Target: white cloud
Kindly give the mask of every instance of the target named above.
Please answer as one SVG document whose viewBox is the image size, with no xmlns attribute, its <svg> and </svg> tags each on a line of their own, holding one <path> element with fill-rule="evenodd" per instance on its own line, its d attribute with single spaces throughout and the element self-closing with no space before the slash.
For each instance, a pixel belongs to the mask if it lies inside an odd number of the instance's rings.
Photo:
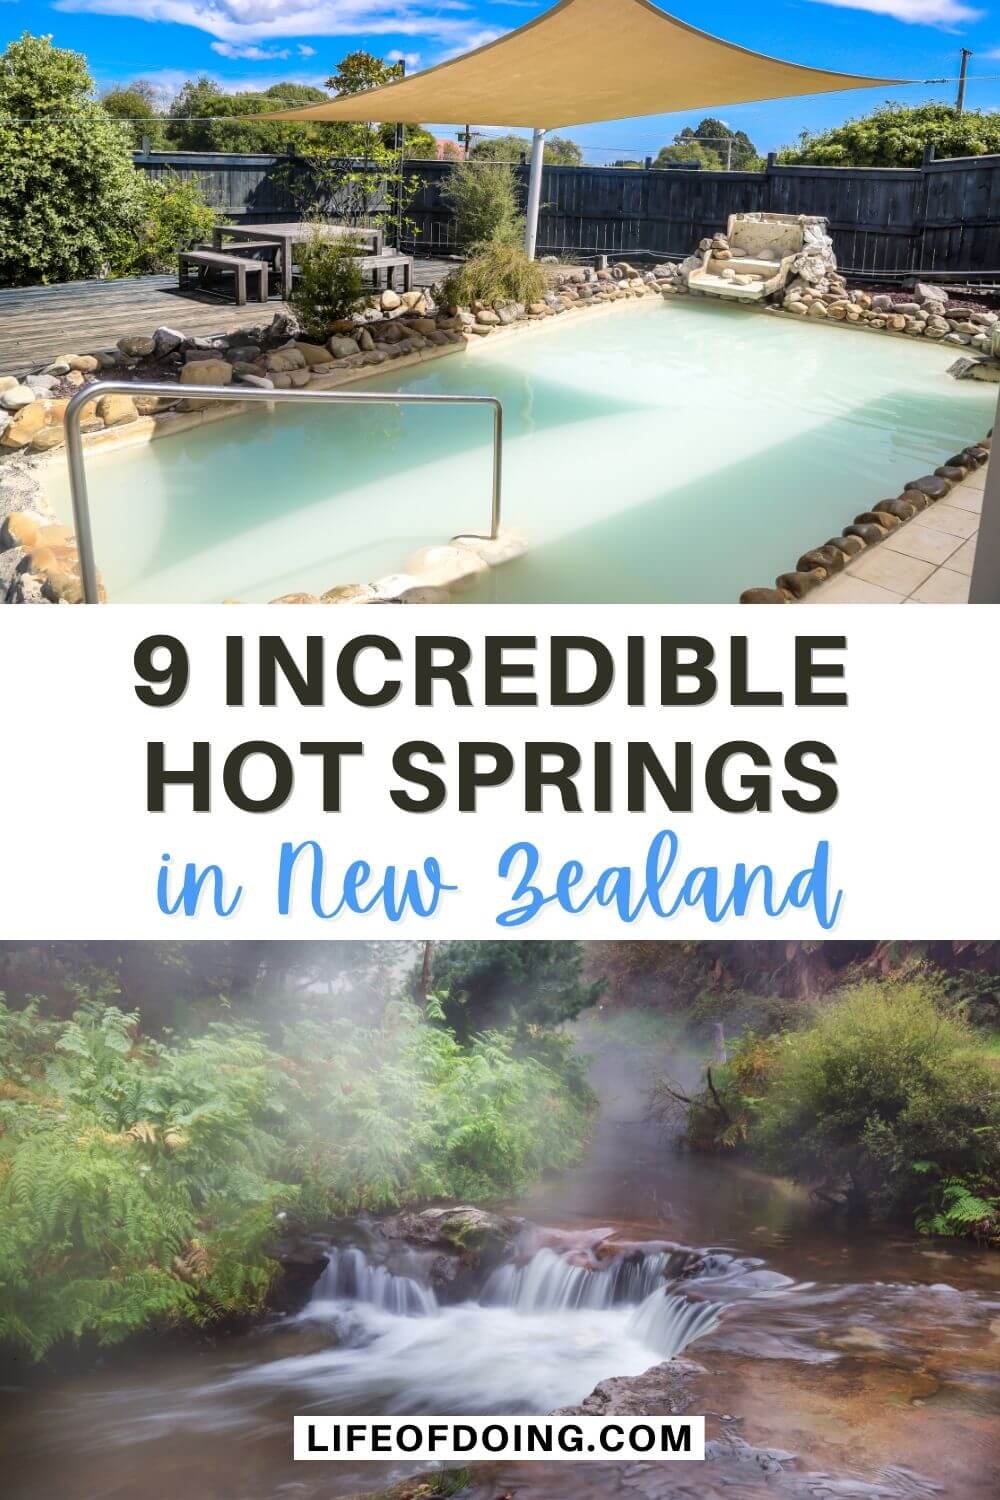
<svg viewBox="0 0 1000 1500">
<path fill-rule="evenodd" d="M 386 55 L 386 60 L 390 62 L 404 62 L 408 73 L 418 69 L 421 59 L 421 54 L 417 52 L 405 52 L 399 49 L 392 49 Z"/>
<path fill-rule="evenodd" d="M 297 36 L 384 35 L 414 35 L 461 50 L 481 44 L 480 37 L 498 34 L 482 32 L 466 0 L 54 0 L 56 10 L 127 16 L 131 19 L 179 24 L 200 30 L 223 42 L 273 41 Z"/>
<path fill-rule="evenodd" d="M 263 48 L 253 44 L 241 45 L 225 42 L 215 41 L 210 44 L 211 50 L 228 59 L 235 59 L 255 61 L 262 61 L 276 59 L 287 59 L 291 54 L 289 49 L 275 49 Z M 311 54 L 307 48 L 307 56 Z"/>
<path fill-rule="evenodd" d="M 298 44 L 297 48 L 297 52 L 300 57 L 306 58 L 311 57 L 316 55 L 316 49 L 311 46 L 303 44 Z"/>
<path fill-rule="evenodd" d="M 985 12 L 965 4 L 960 0 L 816 0 L 816 3 L 826 4 L 841 8 L 856 9 L 893 18 L 905 23 L 928 25 L 951 31 L 962 23 L 978 20 Z"/>
</svg>

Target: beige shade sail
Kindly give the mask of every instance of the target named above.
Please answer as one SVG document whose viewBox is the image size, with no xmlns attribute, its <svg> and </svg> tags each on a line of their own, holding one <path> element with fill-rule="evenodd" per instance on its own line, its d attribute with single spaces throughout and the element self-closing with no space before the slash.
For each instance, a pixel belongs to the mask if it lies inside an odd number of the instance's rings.
<svg viewBox="0 0 1000 1500">
<path fill-rule="evenodd" d="M 262 118 L 291 120 L 432 122 L 553 128 L 697 108 L 906 82 L 812 69 L 765 56 L 715 38 L 663 12 L 647 0 L 561 0 L 552 10 L 487 46 L 391 85 L 301 108 L 271 112 Z"/>
</svg>

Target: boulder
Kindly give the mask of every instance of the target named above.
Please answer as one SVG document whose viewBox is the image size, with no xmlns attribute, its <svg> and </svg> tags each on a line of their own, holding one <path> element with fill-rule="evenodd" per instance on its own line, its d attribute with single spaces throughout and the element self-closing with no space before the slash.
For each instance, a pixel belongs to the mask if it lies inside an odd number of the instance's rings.
<svg viewBox="0 0 1000 1500">
<path fill-rule="evenodd" d="M 869 511 L 861 513 L 854 518 L 854 524 L 858 526 L 873 524 L 879 525 L 887 531 L 895 530 L 901 523 L 900 518 L 894 514 L 880 510 L 879 512 Z"/>
<path fill-rule="evenodd" d="M 948 481 L 936 475 L 927 475 L 906 483 L 904 491 L 917 490 L 926 495 L 928 499 L 936 501 L 944 498 L 949 494 L 952 487 Z"/>
<path fill-rule="evenodd" d="M 352 605 L 369 603 L 375 596 L 375 591 L 369 584 L 347 584 L 333 587 L 320 597 L 320 602 L 326 604 Z"/>
<path fill-rule="evenodd" d="M 775 588 L 755 587 L 746 590 L 741 594 L 739 602 L 743 604 L 785 604 L 789 602 L 789 596 L 783 591 Z"/>
<path fill-rule="evenodd" d="M 803 554 L 798 561 L 796 566 L 798 571 L 810 571 L 816 568 L 822 568 L 828 572 L 836 572 L 842 570 L 846 562 L 845 556 L 839 549 L 829 545 L 824 546 L 810 550 Z"/>
<path fill-rule="evenodd" d="M 279 349 L 271 352 L 265 358 L 266 367 L 269 372 L 284 373 L 297 369 L 306 367 L 306 358 L 297 347 Z"/>
<path fill-rule="evenodd" d="M 380 300 L 381 309 L 388 312 L 397 310 L 403 305 L 400 296 L 394 291 L 390 289 L 386 289 L 382 294 Z"/>
<path fill-rule="evenodd" d="M 131 397 L 124 394 L 109 394 L 98 399 L 96 408 L 97 414 L 103 421 L 106 427 L 112 427 L 129 424 L 137 420 L 138 413 Z"/>
<path fill-rule="evenodd" d="M 41 518 L 29 512 L 15 512 L 6 516 L 0 528 L 0 550 L 4 551 L 17 547 L 32 549 L 37 543 L 42 524 Z"/>
<path fill-rule="evenodd" d="M 857 537 L 866 545 L 874 545 L 883 540 L 888 533 L 881 525 L 873 523 L 856 523 L 844 529 L 844 538 Z"/>
<path fill-rule="evenodd" d="M 132 358 L 144 359 L 153 356 L 156 351 L 156 342 L 155 337 L 133 334 L 124 336 L 117 341 L 117 346 L 123 355 Z"/>
<path fill-rule="evenodd" d="M 32 437 L 31 446 L 34 451 L 47 451 L 63 445 L 65 438 L 64 429 L 58 425 L 44 426 Z"/>
<path fill-rule="evenodd" d="M 180 371 L 179 379 L 182 385 L 195 385 L 226 386 L 232 383 L 234 371 L 231 365 L 223 359 L 208 359 L 185 364 Z"/>
<path fill-rule="evenodd" d="M 422 1249 L 442 1248 L 478 1257 L 488 1254 L 499 1256 L 508 1255 L 525 1226 L 523 1219 L 491 1212 L 478 1207 L 465 1205 L 428 1209 L 418 1212 L 405 1212 L 381 1221 L 380 1231 L 389 1240 L 405 1240 L 411 1247 Z"/>
<path fill-rule="evenodd" d="M 359 345 L 353 338 L 338 336 L 333 336 L 328 340 L 327 349 L 324 353 L 324 360 L 328 360 L 331 354 L 336 360 L 350 358 L 359 354 L 360 350 Z"/>
<path fill-rule="evenodd" d="M 701 1372 L 701 1368 L 683 1359 L 673 1359 L 655 1366 L 638 1376 L 610 1378 L 599 1383 L 578 1407 L 558 1409 L 553 1415 L 641 1416 L 673 1415 L 687 1410 L 690 1394 L 690 1376 Z"/>
<path fill-rule="evenodd" d="M 16 412 L 30 406 L 37 398 L 35 391 L 27 385 L 16 382 L 0 394 L 0 407 L 9 412 Z"/>
<path fill-rule="evenodd" d="M 185 341 L 185 334 L 166 326 L 160 326 L 154 331 L 153 338 L 154 352 L 157 358 L 163 358 L 181 348 Z"/>
<path fill-rule="evenodd" d="M 403 307 L 413 311 L 421 309 L 425 306 L 425 296 L 422 290 L 414 289 L 409 291 L 403 292 L 400 296 L 400 302 Z M 383 306 L 385 305 L 383 298 Z"/>
<path fill-rule="evenodd" d="M 500 326 L 501 321 L 500 315 L 494 310 L 489 308 L 485 308 L 476 313 L 476 322 L 479 326 L 486 327 Z"/>
<path fill-rule="evenodd" d="M 306 365 L 310 367 L 329 363 L 329 350 L 324 346 L 297 341 L 294 347 L 303 355 Z"/>
<path fill-rule="evenodd" d="M 27 376 L 23 383 L 28 388 L 37 396 L 49 396 L 56 388 L 59 382 L 50 374 L 33 374 Z"/>
<path fill-rule="evenodd" d="M 268 602 L 272 604 L 318 604 L 320 601 L 318 596 L 303 592 L 296 592 L 277 597 Z"/>
<path fill-rule="evenodd" d="M 808 570 L 791 572 L 780 575 L 776 580 L 776 588 L 788 593 L 797 599 L 803 598 L 829 576 L 824 568 L 814 568 Z"/>
<path fill-rule="evenodd" d="M 10 448 L 22 448 L 31 442 L 35 435 L 46 424 L 44 403 L 33 399 L 32 404 L 24 406 L 15 412 L 0 441 L 0 445 Z"/>
</svg>

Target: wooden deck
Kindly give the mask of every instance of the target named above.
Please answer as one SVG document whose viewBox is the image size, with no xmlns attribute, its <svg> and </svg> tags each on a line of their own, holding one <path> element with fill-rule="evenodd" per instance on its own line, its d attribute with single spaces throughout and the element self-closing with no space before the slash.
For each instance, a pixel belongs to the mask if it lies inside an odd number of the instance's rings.
<svg viewBox="0 0 1000 1500">
<path fill-rule="evenodd" d="M 240 308 L 227 298 L 192 289 L 180 293 L 174 273 L 117 280 L 95 280 L 21 289 L 0 289 L 0 374 L 18 374 L 50 361 L 59 353 L 82 353 L 112 347 L 122 335 L 149 333 L 165 324 L 190 335 L 207 336 L 270 320 L 274 313 L 288 310 L 286 303 L 274 296 L 264 305 L 253 301 Z M 427 259 L 414 262 L 414 287 L 428 287 L 448 272 L 449 262 Z"/>
</svg>

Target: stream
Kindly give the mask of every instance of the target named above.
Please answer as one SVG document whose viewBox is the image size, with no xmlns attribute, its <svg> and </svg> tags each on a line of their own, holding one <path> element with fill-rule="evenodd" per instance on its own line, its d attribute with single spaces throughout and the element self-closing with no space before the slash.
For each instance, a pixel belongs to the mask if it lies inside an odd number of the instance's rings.
<svg viewBox="0 0 1000 1500">
<path fill-rule="evenodd" d="M 428 1282 L 428 1255 L 411 1249 L 378 1259 L 362 1246 L 334 1249 L 305 1309 L 206 1347 L 169 1340 L 111 1354 L 97 1369 L 18 1388 L 17 1374 L 4 1374 L 0 1410 L 3 1493 L 13 1500 L 177 1500 L 331 1500 L 387 1485 L 413 1468 L 347 1462 L 293 1466 L 289 1458 L 293 1413 L 542 1413 L 581 1402 L 603 1378 L 639 1374 L 677 1353 L 699 1366 L 689 1410 L 706 1413 L 716 1458 L 706 1464 L 498 1463 L 477 1470 L 471 1500 L 589 1500 L 590 1496 L 732 1497 L 753 1494 L 905 1500 L 938 1495 L 975 1500 L 1000 1493 L 1000 1254 L 907 1236 L 846 1231 L 841 1223 L 820 1220 L 802 1193 L 730 1162 L 675 1153 L 658 1130 L 615 1110 L 611 1101 L 583 1164 L 504 1208 L 565 1232 L 485 1274 L 456 1301 L 436 1295 Z M 592 1243 L 602 1227 L 622 1249 L 594 1266 L 566 1247 Z M 746 1444 L 796 1455 L 765 1473 Z"/>
</svg>

